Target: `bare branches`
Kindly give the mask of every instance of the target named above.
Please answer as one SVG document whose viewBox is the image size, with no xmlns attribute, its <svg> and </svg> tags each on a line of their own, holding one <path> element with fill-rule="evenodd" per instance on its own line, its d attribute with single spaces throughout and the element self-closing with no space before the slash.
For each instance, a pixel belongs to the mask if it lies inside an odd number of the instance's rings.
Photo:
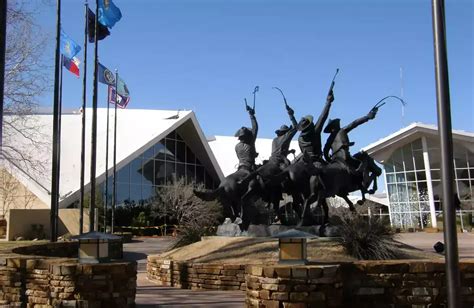
<svg viewBox="0 0 474 308">
<path fill-rule="evenodd" d="M 47 38 L 35 21 L 36 10 L 42 5 L 48 3 L 33 3 L 26 1 L 19 0 L 8 2 L 7 15 L 7 28 L 5 66 L 5 90 L 4 111 L 3 146 L 0 157 L 5 165 L 12 164 L 30 176 L 37 174 L 43 174 L 45 170 L 45 158 L 37 154 L 47 152 L 48 141 L 41 129 L 43 125 L 36 117 L 31 116 L 39 105 L 38 100 L 51 86 L 51 80 L 44 57 L 44 53 L 47 46 Z"/>
</svg>

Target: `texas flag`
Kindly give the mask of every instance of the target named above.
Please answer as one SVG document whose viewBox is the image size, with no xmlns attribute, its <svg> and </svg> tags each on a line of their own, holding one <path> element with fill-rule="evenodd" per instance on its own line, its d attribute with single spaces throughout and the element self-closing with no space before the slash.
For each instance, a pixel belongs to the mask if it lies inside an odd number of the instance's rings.
<svg viewBox="0 0 474 308">
<path fill-rule="evenodd" d="M 79 70 L 80 60 L 76 57 L 71 58 L 73 59 L 68 59 L 67 57 L 63 56 L 63 66 L 67 69 L 72 73 L 78 77 L 80 72 Z"/>
</svg>

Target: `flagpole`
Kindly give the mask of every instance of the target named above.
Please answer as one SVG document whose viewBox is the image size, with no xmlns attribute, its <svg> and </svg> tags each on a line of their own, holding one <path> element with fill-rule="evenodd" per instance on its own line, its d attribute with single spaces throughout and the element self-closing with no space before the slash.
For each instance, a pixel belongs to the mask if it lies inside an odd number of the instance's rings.
<svg viewBox="0 0 474 308">
<path fill-rule="evenodd" d="M 0 44 L 0 99 L 1 103 L 0 108 L 0 154 L 2 154 L 3 140 L 2 135 L 3 137 L 3 124 L 4 102 L 4 88 L 5 64 L 6 42 L 6 32 L 7 10 L 7 0 L 3 0 L 5 1 L 0 1 Z"/>
<path fill-rule="evenodd" d="M 55 62 L 54 94 L 53 109 L 53 129 L 52 152 L 52 163 L 51 186 L 50 224 L 50 238 L 51 242 L 56 242 L 57 238 L 56 219 L 57 221 L 56 211 L 58 204 L 58 191 L 59 173 L 58 167 L 59 155 L 58 149 L 59 141 L 59 113 L 60 109 L 59 102 L 59 81 L 60 49 L 61 5 L 61 0 L 57 0 L 56 25 L 56 39 Z"/>
<path fill-rule="evenodd" d="M 105 157 L 106 155 L 105 167 L 106 171 L 105 172 L 105 178 L 106 176 L 105 183 L 105 194 L 104 213 L 104 233 L 107 233 L 106 229 L 107 223 L 107 217 L 108 197 L 108 182 L 109 184 L 108 177 L 108 167 L 109 147 L 109 109 L 110 104 L 107 98 L 107 116 L 106 125 L 107 129 L 106 134 L 106 152 Z"/>
<path fill-rule="evenodd" d="M 445 7 L 444 0 L 432 0 L 433 35 L 434 43 L 435 77 L 436 85 L 437 107 L 438 120 L 441 156 L 441 178 L 443 197 L 443 221 L 444 237 L 446 248 L 445 259 L 447 302 L 447 307 L 461 307 L 461 299 L 459 262 L 456 219 L 456 211 L 454 199 L 455 193 L 453 189 L 454 177 L 453 152 L 453 147 L 451 117 L 449 82 L 449 75 L 447 57 L 446 34 Z"/>
<path fill-rule="evenodd" d="M 94 28 L 95 36 L 94 65 L 93 90 L 92 115 L 91 142 L 91 169 L 90 180 L 91 190 L 90 213 L 89 212 L 90 220 L 90 224 L 89 231 L 91 232 L 95 230 L 95 214 L 96 202 L 95 198 L 96 192 L 96 167 L 97 145 L 97 106 L 98 84 L 97 76 L 98 74 L 98 14 L 99 0 L 96 0 L 95 25 L 95 30 Z"/>
<path fill-rule="evenodd" d="M 111 234 L 115 233 L 114 232 L 114 225 L 115 227 L 114 220 L 115 216 L 116 196 L 116 155 L 117 133 L 117 112 L 118 90 L 118 71 L 116 68 L 115 73 L 115 94 L 114 117 L 114 137 L 113 160 L 113 198 L 111 216 Z"/>
<path fill-rule="evenodd" d="M 85 20 L 84 43 L 83 83 L 82 104 L 82 118 L 81 141 L 81 158 L 80 181 L 80 201 L 79 208 L 80 206 L 79 233 L 83 235 L 84 213 L 84 193 L 85 171 L 85 144 L 86 124 L 86 120 L 87 90 L 87 55 L 88 33 L 88 3 L 86 0 L 85 5 Z"/>
</svg>

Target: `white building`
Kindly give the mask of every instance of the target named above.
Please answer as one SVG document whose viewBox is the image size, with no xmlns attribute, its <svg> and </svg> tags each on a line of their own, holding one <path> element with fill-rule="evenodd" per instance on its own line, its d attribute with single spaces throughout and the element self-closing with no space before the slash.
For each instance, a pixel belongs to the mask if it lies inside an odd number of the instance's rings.
<svg viewBox="0 0 474 308">
<path fill-rule="evenodd" d="M 438 130 L 436 126 L 418 123 L 414 123 L 364 148 L 368 153 L 384 166 L 384 171 L 386 190 L 388 194 L 390 215 L 392 225 L 404 228 L 410 227 L 421 228 L 428 226 L 437 227 L 442 221 L 442 195 L 440 163 L 441 159 Z M 459 205 L 457 212 L 459 225 L 463 228 L 471 228 L 473 223 L 472 216 L 474 212 L 474 133 L 453 130 L 453 144 L 455 176 L 454 189 Z"/>
</svg>

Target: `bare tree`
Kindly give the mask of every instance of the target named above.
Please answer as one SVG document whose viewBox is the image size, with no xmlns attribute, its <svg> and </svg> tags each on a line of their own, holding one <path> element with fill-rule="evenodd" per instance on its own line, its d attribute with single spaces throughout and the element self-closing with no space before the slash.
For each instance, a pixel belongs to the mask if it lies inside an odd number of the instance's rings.
<svg viewBox="0 0 474 308">
<path fill-rule="evenodd" d="M 49 143 L 41 129 L 43 125 L 39 122 L 37 117 L 32 116 L 38 106 L 38 99 L 52 86 L 44 55 L 47 44 L 47 37 L 35 22 L 36 7 L 46 3 L 33 3 L 19 0 L 8 2 L 7 15 L 7 35 L 6 39 L 4 108 L 5 116 L 3 122 L 3 145 L 1 156 L 4 165 L 12 165 L 20 169 L 29 176 L 44 173 L 45 157 L 37 154 L 44 153 Z"/>
<path fill-rule="evenodd" d="M 176 223 L 178 231 L 181 235 L 181 239 L 177 245 L 184 245 L 192 242 L 199 241 L 201 236 L 212 233 L 213 227 L 217 225 L 222 215 L 222 206 L 216 201 L 210 202 L 204 201 L 195 196 L 193 192 L 193 186 L 186 183 L 184 178 L 175 179 L 171 185 L 156 190 L 156 197 L 152 204 L 152 211 L 154 215 L 160 218 L 165 218 L 172 222 Z"/>
<path fill-rule="evenodd" d="M 27 209 L 31 208 L 36 197 L 34 194 L 33 194 L 15 178 L 7 171 L 4 169 L 0 171 L 0 212 L 3 217 L 5 217 L 9 209 L 19 208 L 22 209 Z"/>
</svg>

